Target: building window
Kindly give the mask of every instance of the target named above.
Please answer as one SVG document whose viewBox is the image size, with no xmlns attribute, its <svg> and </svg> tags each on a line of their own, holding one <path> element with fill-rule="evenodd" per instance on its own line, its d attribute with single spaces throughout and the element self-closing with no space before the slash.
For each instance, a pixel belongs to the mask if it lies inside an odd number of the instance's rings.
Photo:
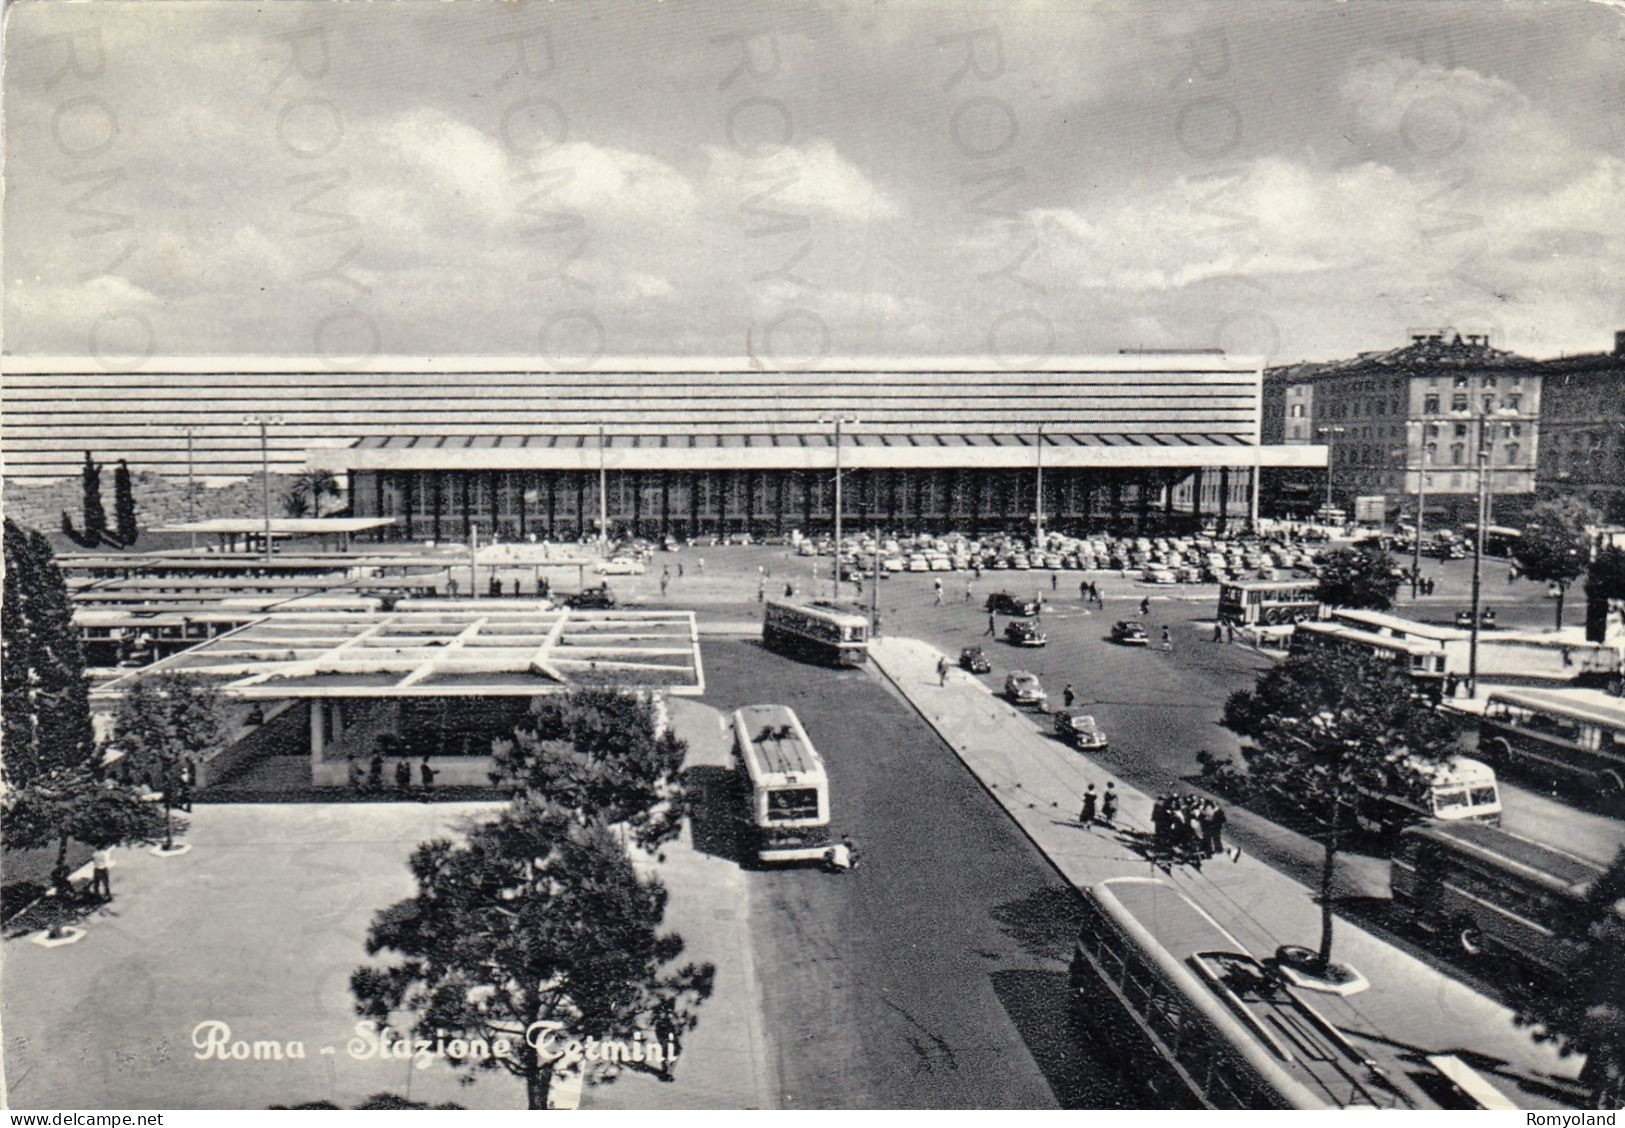
<svg viewBox="0 0 1625 1128">
<path fill-rule="evenodd" d="M 1514 373 L 1511 377 L 1511 387 L 1516 388 L 1521 388 L 1522 384 L 1522 374 Z"/>
<path fill-rule="evenodd" d="M 1291 405 L 1290 414 L 1292 418 L 1302 418 L 1304 415 L 1303 405 L 1300 403 L 1295 403 Z"/>
<path fill-rule="evenodd" d="M 1516 442 L 1509 442 L 1504 447 L 1504 460 L 1505 464 L 1510 465 L 1516 464 L 1519 460 L 1520 449 L 1520 444 Z"/>
<path fill-rule="evenodd" d="M 1451 463 L 1457 465 L 1465 464 L 1465 444 L 1461 442 L 1454 442 L 1451 446 Z"/>
<path fill-rule="evenodd" d="M 1467 436 L 1468 430 L 1468 424 L 1459 422 L 1453 425 L 1453 436 L 1458 439 L 1463 439 Z"/>
<path fill-rule="evenodd" d="M 1521 403 L 1521 396 L 1513 394 L 1506 397 L 1506 406 L 1512 410 L 1519 410 Z"/>
<path fill-rule="evenodd" d="M 1431 463 L 1437 460 L 1438 452 L 1438 444 L 1435 442 L 1428 442 L 1425 447 L 1425 462 Z"/>
<path fill-rule="evenodd" d="M 1497 388 L 1497 378 L 1493 375 L 1485 375 L 1482 379 L 1482 388 Z"/>
<path fill-rule="evenodd" d="M 1457 393 L 1452 395 L 1452 412 L 1465 412 L 1469 410 L 1469 396 L 1465 393 Z"/>
<path fill-rule="evenodd" d="M 1483 413 L 1488 414 L 1494 411 L 1495 397 L 1492 395 L 1484 395 L 1481 400 Z"/>
<path fill-rule="evenodd" d="M 1438 414 L 1440 411 L 1440 398 L 1438 394 L 1427 394 L 1424 399 L 1423 410 L 1423 414 Z"/>
<path fill-rule="evenodd" d="M 1469 387 L 1469 379 L 1467 375 L 1463 374 L 1458 374 L 1453 379 L 1453 387 L 1459 389 L 1465 389 Z"/>
</svg>

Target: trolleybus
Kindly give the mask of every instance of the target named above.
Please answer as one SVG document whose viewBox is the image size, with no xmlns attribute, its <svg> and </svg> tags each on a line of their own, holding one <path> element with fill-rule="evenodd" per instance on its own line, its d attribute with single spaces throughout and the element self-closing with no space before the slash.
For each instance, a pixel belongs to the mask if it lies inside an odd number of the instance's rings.
<svg viewBox="0 0 1625 1128">
<path fill-rule="evenodd" d="M 826 602 L 799 604 L 769 599 L 764 606 L 763 643 L 770 648 L 807 659 L 840 666 L 857 666 L 867 661 L 869 624 L 864 616 Z"/>
<path fill-rule="evenodd" d="M 753 705 L 739 709 L 734 713 L 735 759 L 745 797 L 745 821 L 752 835 L 754 854 L 762 863 L 824 859 L 830 847 L 829 834 L 830 805 L 828 784 L 823 763 L 793 710 L 781 705 Z"/>
<path fill-rule="evenodd" d="M 1506 688 L 1491 692 L 1480 722 L 1478 754 L 1494 765 L 1518 768 L 1543 783 L 1562 784 L 1598 798 L 1617 809 L 1625 806 L 1625 701 L 1598 689 Z"/>
<path fill-rule="evenodd" d="M 1320 618 L 1323 614 L 1314 583 L 1261 581 L 1229 581 L 1219 584 L 1218 617 L 1221 621 L 1242 625 L 1278 625 Z"/>
<path fill-rule="evenodd" d="M 1127 877 L 1108 880 L 1088 889 L 1071 972 L 1072 989 L 1092 1028 L 1110 1032 L 1111 1051 L 1160 1106 L 1247 1110 L 1405 1107 L 1412 1104 L 1368 1052 L 1353 1044 L 1343 1032 L 1177 888 L 1154 878 Z"/>
</svg>

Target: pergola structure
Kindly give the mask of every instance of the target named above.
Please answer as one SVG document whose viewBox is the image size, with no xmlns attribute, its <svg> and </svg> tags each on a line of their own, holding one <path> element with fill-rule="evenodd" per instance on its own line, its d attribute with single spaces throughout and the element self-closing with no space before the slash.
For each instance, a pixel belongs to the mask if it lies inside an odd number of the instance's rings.
<svg viewBox="0 0 1625 1128">
<path fill-rule="evenodd" d="M 267 703 L 289 701 L 309 706 L 312 782 L 325 786 L 344 782 L 348 757 L 370 749 L 370 738 L 399 724 L 403 705 L 456 699 L 465 716 L 488 702 L 490 715 L 510 714 L 528 698 L 585 686 L 621 688 L 657 697 L 702 695 L 704 679 L 694 615 L 687 611 L 555 609 L 543 600 L 444 601 L 386 612 L 289 612 L 272 614 L 107 683 L 93 691 L 93 700 L 114 701 L 130 683 L 161 670 L 178 670 L 211 678 L 226 698 Z M 458 755 L 435 763 L 449 782 L 483 782 L 489 759 Z"/>
<path fill-rule="evenodd" d="M 340 551 L 348 551 L 351 535 L 370 532 L 395 524 L 393 517 L 365 517 L 297 518 L 284 517 L 260 518 L 215 518 L 177 523 L 156 527 L 151 532 L 169 534 L 201 534 L 218 536 L 223 544 L 235 545 L 240 537 L 245 544 L 257 539 L 263 542 L 268 527 L 271 539 L 310 536 L 337 536 Z"/>
</svg>

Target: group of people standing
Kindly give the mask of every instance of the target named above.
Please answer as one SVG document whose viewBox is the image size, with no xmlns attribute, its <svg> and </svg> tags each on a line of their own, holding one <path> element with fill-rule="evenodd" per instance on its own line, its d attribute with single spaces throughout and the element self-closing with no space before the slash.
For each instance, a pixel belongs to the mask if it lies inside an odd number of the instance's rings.
<svg viewBox="0 0 1625 1128">
<path fill-rule="evenodd" d="M 1212 799 L 1188 793 L 1179 794 L 1165 793 L 1157 797 L 1153 804 L 1151 815 L 1154 841 L 1160 855 L 1179 857 L 1183 860 L 1210 858 L 1224 851 L 1223 832 L 1227 819 L 1224 809 Z M 1239 850 L 1233 850 L 1231 855 L 1239 861 Z"/>
<path fill-rule="evenodd" d="M 384 781 L 386 761 L 382 754 L 375 752 L 364 771 L 359 759 L 352 759 L 349 768 L 349 785 L 354 792 L 379 792 L 385 789 Z M 405 792 L 413 789 L 413 773 L 410 761 L 404 757 L 395 761 L 393 776 L 395 790 Z M 426 753 L 421 759 L 418 772 L 421 788 L 425 790 L 432 788 L 438 772 L 430 765 L 429 757 Z"/>
<path fill-rule="evenodd" d="M 1108 781 L 1104 793 L 1097 793 L 1094 783 L 1087 785 L 1082 801 L 1079 820 L 1085 828 L 1091 828 L 1098 823 L 1103 823 L 1108 826 L 1114 826 L 1119 808 L 1119 797 L 1113 781 Z"/>
</svg>

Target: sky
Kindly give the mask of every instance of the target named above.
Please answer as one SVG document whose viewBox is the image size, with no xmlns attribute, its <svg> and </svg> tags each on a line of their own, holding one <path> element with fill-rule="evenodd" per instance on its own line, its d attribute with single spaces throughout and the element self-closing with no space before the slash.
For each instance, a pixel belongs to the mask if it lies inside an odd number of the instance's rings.
<svg viewBox="0 0 1625 1128">
<path fill-rule="evenodd" d="M 1587 2 L 995 3 L 359 3 L 21 3 L 9 6 L 5 43 L 4 352 L 113 358 L 127 368 L 168 356 L 296 356 L 359 364 L 373 357 L 527 356 L 554 367 L 588 367 L 610 357 L 719 356 L 790 369 L 842 357 L 963 356 L 1011 364 L 1126 348 L 1221 348 L 1278 363 L 1390 348 L 1418 329 L 1456 328 L 1531 357 L 1606 350 L 1625 321 L 1625 9 Z"/>
</svg>

